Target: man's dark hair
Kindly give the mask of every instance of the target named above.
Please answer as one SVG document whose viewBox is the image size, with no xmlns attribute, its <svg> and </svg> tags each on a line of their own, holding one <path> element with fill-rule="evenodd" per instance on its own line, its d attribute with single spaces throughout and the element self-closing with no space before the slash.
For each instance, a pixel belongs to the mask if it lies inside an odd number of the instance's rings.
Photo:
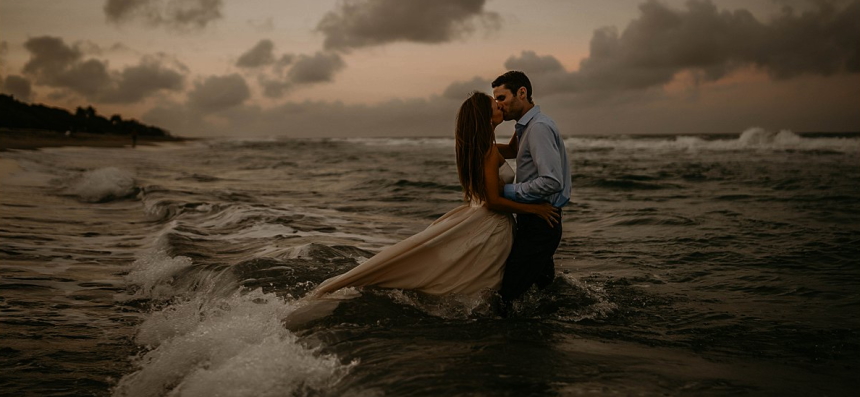
<svg viewBox="0 0 860 397">
<path fill-rule="evenodd" d="M 494 80 L 491 85 L 494 88 L 504 85 L 506 88 L 510 90 L 512 94 L 516 95 L 517 91 L 522 87 L 526 88 L 528 102 L 533 104 L 532 95 L 532 87 L 529 79 L 522 71 L 508 71 Z"/>
</svg>

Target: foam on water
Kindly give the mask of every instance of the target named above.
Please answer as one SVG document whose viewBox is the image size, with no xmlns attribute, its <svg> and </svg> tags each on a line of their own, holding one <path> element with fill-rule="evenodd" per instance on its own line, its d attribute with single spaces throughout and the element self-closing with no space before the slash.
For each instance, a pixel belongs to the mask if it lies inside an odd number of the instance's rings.
<svg viewBox="0 0 860 397">
<path fill-rule="evenodd" d="M 122 378 L 114 390 L 114 396 L 186 395 L 191 396 L 249 396 L 315 394 L 335 385 L 357 363 L 341 364 L 337 357 L 319 353 L 318 349 L 305 346 L 285 327 L 283 320 L 303 304 L 257 289 L 249 291 L 239 288 L 235 280 L 228 280 L 229 286 L 213 287 L 217 277 L 206 271 L 192 272 L 194 265 L 191 258 L 167 254 L 166 239 L 158 238 L 152 250 L 144 253 L 134 264 L 125 280 L 137 291 L 134 298 L 152 300 L 158 309 L 148 314 L 138 328 L 135 342 L 148 350 L 135 360 L 136 371 Z M 162 236 L 168 235 L 173 228 L 167 227 Z M 193 279 L 175 283 L 181 277 Z M 200 288 L 189 288 L 187 284 L 194 284 Z M 171 302 L 159 307 L 158 302 Z"/>
<path fill-rule="evenodd" d="M 454 139 L 449 137 L 437 137 L 431 138 L 426 138 L 346 138 L 332 139 L 335 141 L 339 141 L 351 143 L 358 143 L 370 146 L 406 146 L 437 147 L 454 147 Z"/>
<path fill-rule="evenodd" d="M 308 243 L 289 248 L 279 255 L 280 258 L 293 259 L 307 259 L 328 260 L 336 258 L 350 258 L 355 260 L 360 264 L 367 260 L 372 254 L 358 249 L 354 249 L 349 252 L 325 245 L 314 243 Z"/>
<path fill-rule="evenodd" d="M 67 188 L 67 192 L 78 197 L 84 201 L 89 202 L 100 202 L 114 199 L 127 197 L 135 193 L 136 191 L 134 174 L 129 171 L 120 169 L 115 167 L 106 167 L 85 172 L 78 178 Z"/>
<path fill-rule="evenodd" d="M 860 139 L 852 138 L 821 138 L 803 137 L 789 130 L 783 130 L 776 132 L 754 127 L 744 131 L 735 139 L 706 139 L 707 136 L 675 136 L 663 138 L 647 137 L 629 137 L 625 136 L 596 138 L 590 137 L 570 137 L 565 139 L 566 147 L 573 150 L 642 150 L 695 151 L 703 150 L 708 151 L 742 151 L 746 150 L 765 151 L 784 151 L 788 150 L 803 151 L 819 151 L 824 150 L 845 153 L 860 153 Z"/>
<path fill-rule="evenodd" d="M 182 256 L 170 257 L 164 249 L 156 249 L 155 251 L 144 254 L 134 262 L 131 270 L 125 278 L 128 283 L 137 287 L 133 299 L 166 299 L 175 296 L 176 292 L 171 282 L 177 273 L 192 266 L 192 259 Z"/>
<path fill-rule="evenodd" d="M 115 396 L 151 396 L 164 395 L 203 396 L 261 396 L 317 394 L 336 384 L 357 363 L 341 364 L 335 356 L 322 354 L 316 349 L 305 346 L 280 322 L 295 309 L 294 305 L 281 298 L 258 289 L 250 292 L 240 291 L 222 299 L 200 295 L 186 301 L 178 302 L 150 315 L 139 328 L 136 342 L 151 349 L 136 360 L 137 371 L 122 378 L 114 390 Z"/>
<path fill-rule="evenodd" d="M 579 136 L 571 136 L 564 139 L 568 150 L 587 150 L 612 149 L 635 150 L 682 150 L 689 151 L 704 150 L 717 151 L 762 150 L 782 151 L 787 150 L 808 151 L 827 150 L 846 153 L 860 153 L 860 139 L 855 138 L 821 137 L 803 137 L 789 130 L 771 131 L 758 127 L 751 127 L 742 132 L 735 139 L 709 139 L 710 135 L 694 136 L 642 137 L 632 136 L 587 137 Z M 454 139 L 449 137 L 432 138 L 343 138 L 334 140 L 370 146 L 395 146 L 454 147 Z M 506 142 L 511 138 L 504 136 L 497 136 L 497 142 Z"/>
</svg>

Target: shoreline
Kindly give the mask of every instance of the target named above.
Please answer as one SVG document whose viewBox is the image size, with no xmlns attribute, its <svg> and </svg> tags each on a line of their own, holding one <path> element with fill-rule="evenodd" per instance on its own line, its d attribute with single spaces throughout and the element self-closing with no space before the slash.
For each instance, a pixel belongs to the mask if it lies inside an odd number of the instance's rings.
<svg viewBox="0 0 860 397">
<path fill-rule="evenodd" d="M 128 135 L 102 134 L 79 132 L 72 133 L 68 135 L 62 132 L 46 130 L 0 128 L 0 152 L 11 150 L 37 150 L 41 148 L 77 146 L 77 147 L 132 148 L 132 138 Z M 178 143 L 193 140 L 188 138 L 172 137 L 138 136 L 136 145 L 145 146 L 151 146 L 161 143 L 174 142 Z"/>
</svg>

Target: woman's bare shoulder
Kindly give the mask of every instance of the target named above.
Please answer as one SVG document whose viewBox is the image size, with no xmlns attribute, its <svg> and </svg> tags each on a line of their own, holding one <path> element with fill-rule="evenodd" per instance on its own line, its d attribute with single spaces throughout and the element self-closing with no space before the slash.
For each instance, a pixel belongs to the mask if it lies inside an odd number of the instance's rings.
<svg viewBox="0 0 860 397">
<path fill-rule="evenodd" d="M 505 161 L 504 157 L 499 150 L 494 144 L 491 149 L 487 152 L 485 160 L 486 160 L 487 164 L 494 164 L 499 167 Z"/>
</svg>

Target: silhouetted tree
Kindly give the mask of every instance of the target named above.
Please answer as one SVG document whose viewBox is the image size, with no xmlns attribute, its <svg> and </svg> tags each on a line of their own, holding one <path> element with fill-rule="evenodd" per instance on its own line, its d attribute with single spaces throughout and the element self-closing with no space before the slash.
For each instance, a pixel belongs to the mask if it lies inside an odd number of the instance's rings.
<svg viewBox="0 0 860 397">
<path fill-rule="evenodd" d="M 108 119 L 98 114 L 95 108 L 88 106 L 86 108 L 76 107 L 74 115 L 64 109 L 48 107 L 40 104 L 31 105 L 19 101 L 10 95 L 0 94 L 0 127 L 40 129 L 64 132 L 68 130 L 130 135 L 135 129 L 140 136 L 158 136 L 163 137 L 170 136 L 169 132 L 160 128 L 143 124 L 134 119 L 124 120 L 117 113 Z"/>
</svg>

